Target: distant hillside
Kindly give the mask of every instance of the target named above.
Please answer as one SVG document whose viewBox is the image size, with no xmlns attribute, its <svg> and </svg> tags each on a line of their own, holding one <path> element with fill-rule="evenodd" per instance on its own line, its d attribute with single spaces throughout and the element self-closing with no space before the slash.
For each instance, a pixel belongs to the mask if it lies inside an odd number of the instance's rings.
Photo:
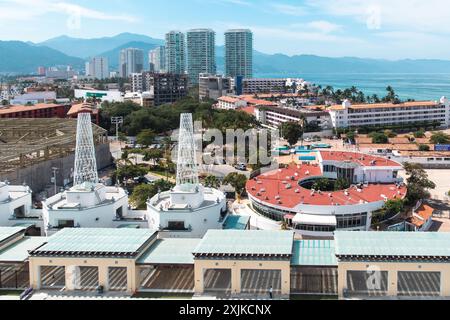
<svg viewBox="0 0 450 320">
<path fill-rule="evenodd" d="M 130 42 L 122 45 L 106 52 L 101 53 L 100 56 L 107 57 L 109 62 L 109 66 L 114 69 L 118 68 L 120 51 L 126 48 L 136 48 L 144 50 L 144 69 L 148 69 L 149 61 L 148 52 L 153 49 L 157 47 L 157 45 L 143 42 Z"/>
<path fill-rule="evenodd" d="M 98 55 L 131 42 L 141 42 L 155 45 L 160 45 L 164 44 L 164 41 L 159 39 L 155 39 L 148 36 L 129 33 L 123 33 L 116 36 L 90 39 L 73 38 L 66 36 L 62 36 L 45 41 L 39 44 L 58 50 L 69 55 L 85 59 L 94 56 Z"/>
<path fill-rule="evenodd" d="M 290 57 L 282 54 L 268 55 L 259 53 L 254 55 L 254 73 L 266 73 L 283 75 L 307 73 L 446 73 L 450 72 L 450 61 L 442 60 L 403 60 L 395 61 L 349 57 L 337 58 L 330 58 L 311 55 L 299 55 Z"/>
<path fill-rule="evenodd" d="M 75 68 L 82 68 L 84 64 L 83 59 L 72 57 L 51 48 L 43 46 L 38 46 L 23 42 L 17 41 L 0 41 L 0 72 L 7 73 L 31 73 L 35 72 L 39 66 L 43 66 L 48 67 L 58 65 L 71 65 Z"/>
</svg>

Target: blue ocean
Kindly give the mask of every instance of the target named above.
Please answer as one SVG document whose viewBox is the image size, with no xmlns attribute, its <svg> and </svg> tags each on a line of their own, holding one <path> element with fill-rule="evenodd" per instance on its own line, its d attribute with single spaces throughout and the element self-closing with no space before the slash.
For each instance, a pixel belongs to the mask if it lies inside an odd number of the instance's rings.
<svg viewBox="0 0 450 320">
<path fill-rule="evenodd" d="M 367 95 L 371 95 L 376 94 L 382 97 L 386 95 L 386 86 L 392 86 L 401 99 L 430 100 L 438 100 L 443 96 L 450 97 L 450 73 L 438 73 L 428 74 L 424 73 L 416 74 L 398 74 L 355 73 L 344 74 L 340 73 L 305 73 L 279 76 L 281 75 L 261 74 L 255 74 L 255 77 L 268 78 L 302 78 L 307 81 L 314 83 L 323 87 L 330 85 L 336 89 L 343 89 L 355 86 Z"/>
</svg>

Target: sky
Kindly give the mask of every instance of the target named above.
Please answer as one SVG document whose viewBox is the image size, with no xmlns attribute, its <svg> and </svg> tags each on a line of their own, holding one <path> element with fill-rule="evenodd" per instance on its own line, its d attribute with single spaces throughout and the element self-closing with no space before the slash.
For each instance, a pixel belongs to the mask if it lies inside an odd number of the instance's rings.
<svg viewBox="0 0 450 320">
<path fill-rule="evenodd" d="M 400 59 L 450 59 L 450 1 L 445 0 L 257 0 L 66 0 L 0 0 L 0 40 L 15 40 L 39 42 L 61 35 L 85 38 L 111 36 L 124 32 L 138 33 L 161 39 L 168 30 L 185 31 L 192 28 L 213 28 L 217 34 L 217 44 L 223 44 L 223 31 L 232 28 L 249 28 L 254 32 L 254 48 L 263 53 L 306 54 L 334 57 L 350 56 L 367 58 Z"/>
</svg>

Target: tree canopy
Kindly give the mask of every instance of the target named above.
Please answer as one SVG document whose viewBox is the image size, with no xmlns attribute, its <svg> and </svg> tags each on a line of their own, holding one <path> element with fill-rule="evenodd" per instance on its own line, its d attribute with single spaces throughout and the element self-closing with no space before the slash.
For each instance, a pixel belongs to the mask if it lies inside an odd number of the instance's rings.
<svg viewBox="0 0 450 320">
<path fill-rule="evenodd" d="M 303 130 L 301 125 L 297 122 L 286 122 L 281 125 L 282 137 L 288 142 L 290 146 L 294 146 L 302 137 L 303 135 Z"/>
<path fill-rule="evenodd" d="M 245 175 L 234 172 L 229 174 L 224 178 L 223 183 L 225 185 L 231 185 L 234 189 L 235 187 L 236 195 L 241 196 L 245 190 L 245 187 L 247 183 L 247 178 Z"/>
<path fill-rule="evenodd" d="M 430 180 L 426 172 L 420 164 L 406 163 L 404 166 L 407 177 L 408 175 L 407 182 L 408 191 L 407 194 L 407 200 L 408 204 L 413 205 L 420 200 L 429 198 L 430 194 L 428 190 L 436 188 L 436 184 Z"/>
<path fill-rule="evenodd" d="M 435 132 L 430 139 L 431 143 L 436 144 L 450 144 L 450 135 L 448 135 L 443 132 Z"/>
<path fill-rule="evenodd" d="M 159 180 L 152 184 L 141 184 L 135 187 L 131 196 L 130 197 L 130 203 L 134 206 L 139 210 L 145 210 L 147 206 L 146 204 L 148 199 L 153 197 L 159 192 L 167 191 L 173 188 L 174 184 L 169 182 L 165 180 Z"/>
</svg>

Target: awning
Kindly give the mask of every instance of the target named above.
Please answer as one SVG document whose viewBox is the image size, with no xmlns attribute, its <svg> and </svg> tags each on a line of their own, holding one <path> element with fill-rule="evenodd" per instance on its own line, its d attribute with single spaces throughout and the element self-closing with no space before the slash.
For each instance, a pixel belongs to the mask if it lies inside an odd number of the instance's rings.
<svg viewBox="0 0 450 320">
<path fill-rule="evenodd" d="M 331 215 L 319 215 L 301 214 L 297 214 L 293 220 L 294 225 L 295 224 L 308 225 L 318 225 L 333 226 L 337 226 L 337 221 L 335 216 Z"/>
</svg>

